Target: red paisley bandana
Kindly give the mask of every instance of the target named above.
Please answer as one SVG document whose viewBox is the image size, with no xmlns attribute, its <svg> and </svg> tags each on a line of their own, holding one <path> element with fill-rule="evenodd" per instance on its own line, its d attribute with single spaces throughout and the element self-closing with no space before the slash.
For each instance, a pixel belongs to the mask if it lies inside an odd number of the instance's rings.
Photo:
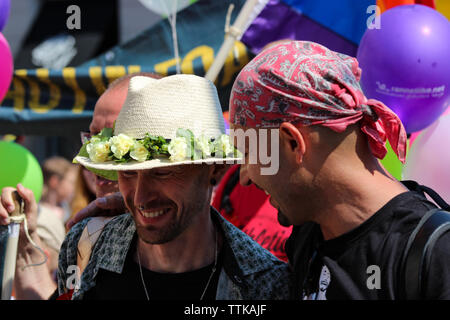
<svg viewBox="0 0 450 320">
<path fill-rule="evenodd" d="M 233 86 L 230 101 L 230 121 L 235 124 L 253 128 L 275 128 L 285 121 L 306 126 L 313 125 L 323 125 L 337 132 L 342 132 L 350 125 L 360 121 L 362 130 L 368 137 L 372 153 L 378 158 L 383 159 L 387 152 L 385 145 L 387 139 L 400 160 L 404 163 L 405 157 L 407 136 L 400 119 L 383 102 L 365 98 L 359 83 L 361 72 L 356 59 L 330 50 L 323 46 L 312 42 L 302 41 L 293 41 L 276 45 L 260 53 L 240 72 Z"/>
</svg>

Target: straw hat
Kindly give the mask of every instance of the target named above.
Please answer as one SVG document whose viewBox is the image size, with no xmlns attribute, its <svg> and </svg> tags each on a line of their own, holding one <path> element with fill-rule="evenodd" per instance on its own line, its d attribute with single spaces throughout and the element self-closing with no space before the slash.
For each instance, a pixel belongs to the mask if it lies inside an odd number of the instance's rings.
<svg viewBox="0 0 450 320">
<path fill-rule="evenodd" d="M 130 79 L 127 97 L 115 123 L 114 137 L 129 137 L 135 140 L 145 138 L 147 133 L 153 136 L 160 136 L 169 141 L 174 141 L 177 137 L 177 129 L 188 129 L 197 137 L 201 136 L 213 142 L 217 139 L 224 138 L 225 130 L 224 121 L 221 108 L 216 89 L 213 83 L 205 78 L 193 75 L 180 74 L 158 79 L 140 76 L 135 76 Z M 102 162 L 80 152 L 74 160 L 89 169 L 114 171 L 129 170 L 141 170 L 178 165 L 225 162 L 230 163 L 242 160 L 233 153 L 228 153 L 222 159 L 212 155 L 204 156 L 200 159 L 192 160 L 188 158 L 174 160 L 166 156 L 159 156 L 153 159 L 139 162 L 132 159 L 122 163 L 110 160 Z"/>
</svg>

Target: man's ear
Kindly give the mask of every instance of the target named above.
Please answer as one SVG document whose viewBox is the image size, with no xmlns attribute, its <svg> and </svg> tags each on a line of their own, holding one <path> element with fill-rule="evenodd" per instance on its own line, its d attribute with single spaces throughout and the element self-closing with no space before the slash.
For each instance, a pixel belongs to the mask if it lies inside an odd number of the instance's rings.
<svg viewBox="0 0 450 320">
<path fill-rule="evenodd" d="M 280 148 L 284 148 L 285 152 L 291 153 L 295 155 L 295 160 L 299 165 L 302 161 L 306 150 L 306 145 L 304 137 L 301 131 L 297 127 L 292 124 L 288 122 L 283 122 L 279 128 L 280 142 Z"/>
</svg>

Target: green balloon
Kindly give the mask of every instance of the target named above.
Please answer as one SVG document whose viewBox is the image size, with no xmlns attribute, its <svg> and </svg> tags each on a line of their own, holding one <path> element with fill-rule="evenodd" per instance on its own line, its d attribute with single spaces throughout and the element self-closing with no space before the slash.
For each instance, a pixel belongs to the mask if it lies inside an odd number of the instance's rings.
<svg viewBox="0 0 450 320">
<path fill-rule="evenodd" d="M 36 200 L 38 203 L 42 194 L 43 182 L 43 176 L 41 168 L 37 160 L 29 150 L 22 146 L 13 142 L 0 141 L 0 191 L 5 187 L 12 187 L 16 188 L 18 183 L 22 184 L 24 187 L 32 190 Z"/>
<path fill-rule="evenodd" d="M 394 177 L 398 180 L 402 180 L 402 173 L 404 165 L 400 161 L 390 145 L 388 141 L 386 143 L 387 153 L 383 160 L 380 161 L 384 168 Z M 409 150 L 409 141 L 407 144 L 407 153 Z"/>
</svg>

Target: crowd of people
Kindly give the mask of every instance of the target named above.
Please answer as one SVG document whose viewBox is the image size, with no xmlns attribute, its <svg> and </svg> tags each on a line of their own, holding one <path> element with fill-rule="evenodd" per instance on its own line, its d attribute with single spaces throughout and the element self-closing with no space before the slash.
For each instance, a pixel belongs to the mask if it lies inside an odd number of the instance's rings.
<svg viewBox="0 0 450 320">
<path fill-rule="evenodd" d="M 422 185 L 411 181 L 401 182 L 392 177 L 377 161 L 386 155 L 386 139 L 402 162 L 406 157 L 406 134 L 400 119 L 381 102 L 366 99 L 359 85 L 361 71 L 355 58 L 334 52 L 316 43 L 304 41 L 281 41 L 265 48 L 239 74 L 232 89 L 229 108 L 232 131 L 255 132 L 255 141 L 239 145 L 236 135 L 229 140 L 240 152 L 213 138 L 212 132 L 224 134 L 222 110 L 213 82 L 193 75 L 176 75 L 164 77 L 149 73 L 127 75 L 113 82 L 97 101 L 88 134 L 83 135 L 86 151 L 75 158 L 77 165 L 57 156 L 43 163 L 45 189 L 40 203 L 36 204 L 32 192 L 22 186 L 2 189 L 0 209 L 1 224 L 5 224 L 12 205 L 11 193 L 16 189 L 24 200 L 30 235 L 47 253 L 49 263 L 31 268 L 20 269 L 25 265 L 43 260 L 22 235 L 19 243 L 14 293 L 16 299 L 205 299 L 404 299 L 410 296 L 404 281 L 405 259 L 411 235 L 425 214 L 439 208 L 426 197 Z M 450 299 L 450 275 L 449 232 L 436 240 L 420 285 L 419 297 L 427 299 Z M 262 174 L 268 163 L 249 145 L 253 142 L 279 158 L 278 170 L 272 174 Z M 198 144 L 200 157 L 180 156 L 191 144 L 190 138 Z M 381 271 L 370 286 L 368 271 L 373 265 Z M 112 136 L 104 137 L 103 128 L 114 128 Z M 447 211 L 450 207 L 439 198 L 438 204 Z M 267 130 L 276 141 L 261 137 Z M 157 139 L 148 135 L 167 138 L 167 146 Z M 106 178 L 117 173 L 117 182 Z M 72 265 L 78 269 L 74 282 Z"/>
</svg>

